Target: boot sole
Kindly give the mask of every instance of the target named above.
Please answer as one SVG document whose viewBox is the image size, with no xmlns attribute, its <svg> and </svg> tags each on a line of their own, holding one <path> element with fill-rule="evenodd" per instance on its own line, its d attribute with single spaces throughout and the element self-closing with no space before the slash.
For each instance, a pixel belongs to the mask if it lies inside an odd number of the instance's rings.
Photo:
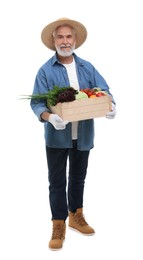
<svg viewBox="0 0 143 260">
<path fill-rule="evenodd" d="M 59 248 L 53 248 L 47 247 L 50 249 L 48 250 L 54 251 L 58 251 L 63 249 L 63 247 Z"/>
<path fill-rule="evenodd" d="M 91 236 L 95 235 L 95 231 L 94 233 L 84 233 L 75 228 L 69 226 L 69 230 L 70 229 L 76 232 L 86 236 Z"/>
<path fill-rule="evenodd" d="M 63 244 L 62 247 L 57 248 L 53 248 L 49 247 L 49 244 L 48 246 L 49 250 L 54 251 L 58 251 L 63 249 Z M 63 243 L 64 245 L 65 240 L 64 238 Z"/>
</svg>

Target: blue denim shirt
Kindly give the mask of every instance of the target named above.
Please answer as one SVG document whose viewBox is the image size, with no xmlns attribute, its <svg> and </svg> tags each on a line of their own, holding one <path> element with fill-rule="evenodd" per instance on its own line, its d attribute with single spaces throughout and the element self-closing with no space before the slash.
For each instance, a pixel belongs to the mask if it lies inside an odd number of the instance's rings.
<svg viewBox="0 0 143 260">
<path fill-rule="evenodd" d="M 33 94 L 42 93 L 40 94 L 46 93 L 50 90 L 56 85 L 60 87 L 65 87 L 70 85 L 66 69 L 58 60 L 55 52 L 55 55 L 48 60 L 45 64 L 43 64 L 37 73 L 35 80 L 34 88 L 33 90 Z M 77 73 L 78 82 L 81 89 L 99 87 L 103 90 L 107 91 L 111 95 L 113 103 L 115 103 L 112 94 L 110 93 L 108 85 L 104 79 L 90 62 L 84 60 L 80 58 L 74 53 L 73 55 L 75 60 Z M 68 123 L 65 130 L 56 130 L 51 123 L 47 122 L 43 122 L 44 124 L 44 128 L 45 142 L 48 147 L 57 148 L 72 148 L 71 127 L 71 123 Z M 92 119 L 87 120 L 79 121 L 78 128 L 78 138 L 77 142 L 79 150 L 91 150 L 94 146 L 94 120 Z M 41 113 L 45 111 L 51 111 L 47 107 L 46 102 L 40 100 L 38 104 L 35 100 L 31 100 L 30 104 L 32 109 L 40 121 L 42 122 L 40 118 Z"/>
</svg>

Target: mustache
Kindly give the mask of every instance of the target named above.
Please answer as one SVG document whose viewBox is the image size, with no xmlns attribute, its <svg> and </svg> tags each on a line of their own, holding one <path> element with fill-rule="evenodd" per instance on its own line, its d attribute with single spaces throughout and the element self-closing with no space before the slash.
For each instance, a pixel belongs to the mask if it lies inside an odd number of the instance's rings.
<svg viewBox="0 0 143 260">
<path fill-rule="evenodd" d="M 60 48 L 67 48 L 67 47 L 71 48 L 71 45 L 69 44 L 62 44 L 61 43 Z"/>
</svg>

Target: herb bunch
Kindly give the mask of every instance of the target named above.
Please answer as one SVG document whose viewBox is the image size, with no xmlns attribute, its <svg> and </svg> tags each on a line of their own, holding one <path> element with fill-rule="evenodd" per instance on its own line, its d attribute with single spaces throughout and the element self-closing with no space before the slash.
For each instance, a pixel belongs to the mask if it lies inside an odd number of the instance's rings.
<svg viewBox="0 0 143 260">
<path fill-rule="evenodd" d="M 50 90 L 47 94 L 47 104 L 51 106 L 55 106 L 57 103 L 62 102 L 60 103 L 67 102 L 75 100 L 75 95 L 77 92 L 78 91 L 71 87 L 65 87 L 59 88 L 58 86 L 54 86 L 52 90 Z"/>
<path fill-rule="evenodd" d="M 75 95 L 79 92 L 73 88 L 69 86 L 70 87 L 63 87 L 61 88 L 57 86 L 54 86 L 53 89 L 48 92 L 44 94 L 36 94 L 25 96 L 25 99 L 31 99 L 39 101 L 40 99 L 45 100 L 47 101 L 47 105 L 50 106 L 54 106 L 58 103 L 61 102 L 61 103 L 65 102 L 69 102 L 75 100 Z"/>
</svg>

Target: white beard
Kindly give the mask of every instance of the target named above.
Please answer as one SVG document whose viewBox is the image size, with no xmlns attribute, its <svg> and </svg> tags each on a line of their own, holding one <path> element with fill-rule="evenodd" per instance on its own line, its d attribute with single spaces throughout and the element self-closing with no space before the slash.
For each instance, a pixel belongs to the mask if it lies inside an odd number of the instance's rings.
<svg viewBox="0 0 143 260">
<path fill-rule="evenodd" d="M 65 47 L 65 45 L 61 45 L 60 47 L 56 46 L 55 47 L 58 54 L 63 57 L 67 57 L 71 56 L 75 48 L 75 44 L 73 47 L 69 46 L 67 46 L 71 48 L 70 49 L 68 52 L 66 48 L 64 49 L 62 48 L 61 50 L 61 47 Z"/>
</svg>

